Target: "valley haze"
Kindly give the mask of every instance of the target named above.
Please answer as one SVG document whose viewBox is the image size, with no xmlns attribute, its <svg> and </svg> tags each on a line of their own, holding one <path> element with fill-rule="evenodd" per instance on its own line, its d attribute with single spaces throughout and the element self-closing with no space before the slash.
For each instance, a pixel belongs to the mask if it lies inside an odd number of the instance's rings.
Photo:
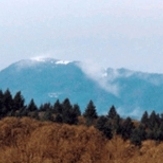
<svg viewBox="0 0 163 163">
<path fill-rule="evenodd" d="M 53 58 L 39 57 L 34 58 L 21 60 L 12 64 L 6 68 L 0 71 L 0 87 L 4 92 L 8 87 L 14 95 L 17 91 L 21 91 L 27 103 L 28 103 L 32 97 L 38 105 L 43 103 L 48 102 L 54 103 L 58 98 L 61 101 L 65 99 L 65 98 L 69 98 L 72 104 L 78 103 L 80 106 L 82 111 L 84 111 L 89 100 L 93 100 L 95 104 L 97 110 L 99 114 L 106 114 L 111 106 L 114 105 L 119 113 L 124 116 L 131 116 L 137 118 L 146 110 L 150 112 L 154 110 L 161 113 L 163 106 L 163 74 L 149 73 L 139 72 L 126 69 L 125 68 L 115 69 L 109 67 L 104 69 L 94 64 L 91 64 L 87 62 L 59 60 Z"/>
</svg>

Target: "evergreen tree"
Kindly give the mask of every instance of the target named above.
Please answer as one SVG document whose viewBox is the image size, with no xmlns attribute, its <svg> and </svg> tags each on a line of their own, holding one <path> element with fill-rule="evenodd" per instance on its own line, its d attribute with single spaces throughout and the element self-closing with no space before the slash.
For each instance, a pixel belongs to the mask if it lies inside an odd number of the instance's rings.
<svg viewBox="0 0 163 163">
<path fill-rule="evenodd" d="M 44 114 L 42 119 L 45 121 L 54 121 L 54 119 L 52 115 L 52 111 L 50 110 L 46 110 Z"/>
<path fill-rule="evenodd" d="M 28 116 L 28 110 L 26 108 L 22 108 L 14 115 L 17 117 L 21 117 Z"/>
<path fill-rule="evenodd" d="M 152 112 L 149 117 L 149 121 L 148 125 L 151 130 L 156 130 L 158 127 L 159 129 L 160 121 L 159 115 L 156 115 L 155 111 L 152 111 Z"/>
<path fill-rule="evenodd" d="M 72 110 L 71 110 L 67 111 L 66 115 L 63 114 L 62 117 L 63 122 L 68 124 L 73 125 L 74 124 L 75 126 L 78 122 L 78 117 L 76 113 Z"/>
<path fill-rule="evenodd" d="M 147 111 L 145 111 L 142 116 L 141 121 L 141 122 L 147 129 L 149 122 L 149 116 Z"/>
<path fill-rule="evenodd" d="M 33 99 L 32 98 L 27 108 L 28 111 L 30 112 L 38 110 L 38 109 Z"/>
<path fill-rule="evenodd" d="M 115 118 L 114 116 L 113 126 L 113 130 L 115 133 L 116 134 L 120 134 L 121 132 L 121 121 L 122 121 L 120 116 L 119 115 L 118 113 Z"/>
<path fill-rule="evenodd" d="M 22 95 L 21 96 L 21 92 L 20 91 L 16 93 L 13 100 L 13 110 L 15 111 L 25 107 L 24 105 L 24 101 L 25 101 Z"/>
<path fill-rule="evenodd" d="M 7 116 L 7 114 L 11 111 L 7 111 L 9 110 L 5 107 L 7 106 L 3 106 L 1 109 L 0 114 L 0 118 L 2 118 L 6 116 Z"/>
<path fill-rule="evenodd" d="M 62 114 L 62 109 L 63 111 L 62 106 L 63 105 L 61 105 L 59 100 L 58 99 L 55 103 L 53 108 L 54 112 L 55 113 Z"/>
<path fill-rule="evenodd" d="M 64 100 L 62 104 L 62 119 L 63 123 L 73 124 L 77 124 L 78 120 L 78 116 L 74 109 L 73 108 L 68 98 Z"/>
<path fill-rule="evenodd" d="M 13 101 L 12 96 L 8 88 L 4 93 L 3 100 L 2 99 L 4 115 L 8 115 L 6 114 L 11 111 L 13 107 Z"/>
<path fill-rule="evenodd" d="M 156 140 L 160 142 L 161 141 L 163 141 L 163 122 L 161 122 L 159 129 L 157 131 L 156 136 Z"/>
<path fill-rule="evenodd" d="M 63 122 L 62 117 L 62 115 L 61 114 L 57 114 L 55 120 L 55 122 L 60 123 L 62 123 Z"/>
<path fill-rule="evenodd" d="M 112 129 L 110 128 L 112 128 L 111 123 L 108 122 L 110 121 L 107 121 L 104 127 L 104 131 L 103 132 L 105 136 L 109 139 L 112 139 L 113 135 L 112 133 Z"/>
<path fill-rule="evenodd" d="M 104 116 L 100 116 L 97 121 L 97 123 L 95 127 L 100 131 L 109 139 L 111 139 L 113 135 L 112 134 L 112 129 L 111 131 L 112 126 L 111 128 L 111 123 L 109 123 L 108 118 Z"/>
<path fill-rule="evenodd" d="M 142 141 L 146 140 L 147 136 L 146 128 L 144 126 L 140 124 L 138 128 L 139 135 Z"/>
<path fill-rule="evenodd" d="M 145 127 L 143 125 L 139 125 L 139 127 L 134 129 L 132 133 L 131 138 L 130 137 L 131 143 L 132 143 L 137 146 L 141 146 L 142 142 L 142 141 L 146 140 L 146 136 L 147 134 L 145 130 Z"/>
<path fill-rule="evenodd" d="M 102 131 L 104 130 L 104 127 L 108 120 L 109 119 L 105 116 L 100 116 L 98 119 L 95 127 L 99 130 Z"/>
<path fill-rule="evenodd" d="M 73 106 L 73 110 L 77 116 L 81 116 L 81 113 L 80 108 L 78 104 L 76 104 Z"/>
<path fill-rule="evenodd" d="M 108 118 L 113 119 L 118 115 L 114 106 L 114 104 L 110 109 L 108 113 Z"/>
<path fill-rule="evenodd" d="M 68 98 L 67 98 L 63 101 L 62 105 L 63 111 L 62 109 L 63 113 L 65 110 L 71 110 L 72 108 L 72 106 Z"/>
<path fill-rule="evenodd" d="M 51 110 L 52 112 L 52 107 L 50 103 L 46 103 L 40 106 L 41 108 L 40 107 L 41 111 L 46 111 Z"/>
<path fill-rule="evenodd" d="M 71 119 L 70 115 L 72 110 L 72 106 L 68 98 L 67 98 L 63 101 L 62 106 L 62 119 L 64 123 L 70 123 L 68 122 L 72 120 Z"/>
<path fill-rule="evenodd" d="M 42 103 L 39 108 L 39 110 L 40 112 L 45 111 L 44 105 Z"/>
<path fill-rule="evenodd" d="M 86 119 L 86 124 L 89 126 L 93 124 L 95 119 L 97 119 L 98 118 L 96 110 L 94 104 L 92 100 L 89 101 L 91 102 L 89 102 L 85 111 L 83 115 Z"/>
<path fill-rule="evenodd" d="M 139 146 L 139 148 L 142 144 L 142 142 L 140 134 L 138 129 L 136 129 L 138 128 L 134 129 L 130 139 L 131 143 L 135 145 L 135 146 Z"/>
<path fill-rule="evenodd" d="M 97 114 L 95 107 L 96 108 L 94 105 L 93 101 L 91 99 L 90 102 L 89 102 L 85 111 L 83 115 L 85 118 L 96 119 L 98 117 Z"/>
<path fill-rule="evenodd" d="M 107 115 L 108 118 L 110 123 L 111 123 L 112 129 L 113 134 L 119 134 L 121 129 L 121 126 L 120 122 L 121 124 L 121 119 L 118 113 L 117 112 L 115 106 L 114 108 L 114 104 L 110 109 Z"/>
<path fill-rule="evenodd" d="M 129 139 L 131 137 L 133 129 L 135 128 L 133 123 L 130 117 L 126 118 L 122 125 L 121 132 L 122 138 L 125 140 Z"/>
<path fill-rule="evenodd" d="M 160 121 L 163 122 L 163 112 L 160 116 Z"/>
<path fill-rule="evenodd" d="M 153 130 L 148 130 L 147 134 L 147 138 L 152 140 L 156 140 L 157 134 L 157 132 Z"/>
<path fill-rule="evenodd" d="M 3 99 L 3 97 L 4 95 L 2 90 L 0 90 L 0 101 L 4 100 Z"/>
</svg>

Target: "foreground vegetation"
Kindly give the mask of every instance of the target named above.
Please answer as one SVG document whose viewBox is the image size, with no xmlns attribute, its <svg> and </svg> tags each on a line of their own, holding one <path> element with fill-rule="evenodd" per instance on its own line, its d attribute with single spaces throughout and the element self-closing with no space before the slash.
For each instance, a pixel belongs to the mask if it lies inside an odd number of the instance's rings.
<svg viewBox="0 0 163 163">
<path fill-rule="evenodd" d="M 59 124 L 51 122 L 41 122 L 27 117 L 21 118 L 9 117 L 1 120 L 0 123 L 0 163 L 139 163 L 161 163 L 162 159 L 163 143 L 158 144 L 154 141 L 149 140 L 143 141 L 142 146 L 138 147 L 133 145 L 128 141 L 123 140 L 120 136 L 115 136 L 110 140 L 106 139 L 94 126 L 88 127 L 81 125 L 76 126 L 76 125 Z"/>
<path fill-rule="evenodd" d="M 113 105 L 109 110 L 107 115 L 98 116 L 93 101 L 89 102 L 83 114 L 81 113 L 80 108 L 77 104 L 73 105 L 70 103 L 69 99 L 65 99 L 62 103 L 58 100 L 52 105 L 49 103 L 45 103 L 38 108 L 32 99 L 28 105 L 25 105 L 21 92 L 17 92 L 13 98 L 9 90 L 4 92 L 0 91 L 0 147 L 1 145 L 0 154 L 0 163 L 87 163 L 95 163 L 93 162 L 102 163 L 128 163 L 126 162 L 135 163 L 137 162 L 142 163 L 150 163 L 161 162 L 163 147 L 163 114 L 156 114 L 154 110 L 149 116 L 147 112 L 144 112 L 140 121 L 133 120 L 129 117 L 123 119 L 116 111 L 116 109 Z"/>
</svg>

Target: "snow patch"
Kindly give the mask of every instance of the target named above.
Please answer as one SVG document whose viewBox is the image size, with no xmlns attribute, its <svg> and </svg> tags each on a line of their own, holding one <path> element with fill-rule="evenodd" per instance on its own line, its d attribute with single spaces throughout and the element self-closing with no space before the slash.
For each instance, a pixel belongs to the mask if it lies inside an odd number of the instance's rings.
<svg viewBox="0 0 163 163">
<path fill-rule="evenodd" d="M 32 57 L 31 60 L 34 61 L 41 62 L 45 62 L 47 58 L 43 57 L 39 57 L 41 56 L 37 57 Z"/>
<path fill-rule="evenodd" d="M 56 64 L 61 64 L 66 65 L 70 63 L 70 61 L 58 60 L 60 61 L 56 61 Z"/>
<path fill-rule="evenodd" d="M 48 93 L 48 96 L 51 98 L 59 98 L 59 95 L 61 95 L 61 93 L 54 92 L 52 93 Z"/>
</svg>

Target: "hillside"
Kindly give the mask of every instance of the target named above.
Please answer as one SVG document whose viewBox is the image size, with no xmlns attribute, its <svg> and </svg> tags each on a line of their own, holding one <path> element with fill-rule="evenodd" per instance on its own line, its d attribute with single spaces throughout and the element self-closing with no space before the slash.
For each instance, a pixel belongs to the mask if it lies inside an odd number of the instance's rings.
<svg viewBox="0 0 163 163">
<path fill-rule="evenodd" d="M 112 140 L 108 140 L 103 137 L 100 132 L 93 127 L 86 127 L 81 125 L 77 126 L 71 126 L 64 124 L 59 124 L 47 122 L 42 122 L 38 121 L 28 118 L 7 118 L 0 120 L 0 159 L 0 163 L 64 163 L 128 163 L 161 163 L 162 159 L 163 143 L 158 144 L 152 141 L 144 141 L 141 148 L 136 147 L 132 145 L 127 141 L 122 140 L 120 137 L 116 136 Z"/>
</svg>

